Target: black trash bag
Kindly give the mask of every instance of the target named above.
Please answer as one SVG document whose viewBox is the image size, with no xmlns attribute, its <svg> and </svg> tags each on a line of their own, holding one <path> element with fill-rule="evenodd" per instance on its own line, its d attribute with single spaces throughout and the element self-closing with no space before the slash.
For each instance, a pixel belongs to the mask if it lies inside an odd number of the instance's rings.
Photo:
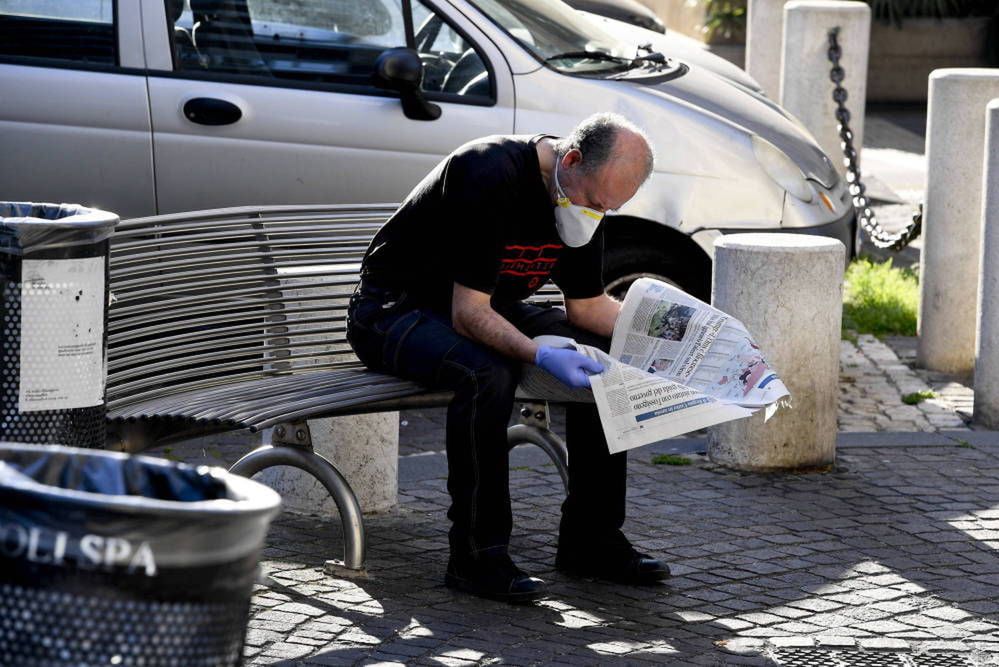
<svg viewBox="0 0 999 667">
<path fill-rule="evenodd" d="M 268 524 L 281 505 L 277 494 L 260 484 L 216 468 L 196 467 L 153 458 L 65 447 L 0 443 L 0 663 L 24 666 L 117 665 L 227 667 L 241 664 L 250 597 Z"/>
<path fill-rule="evenodd" d="M 227 498 L 227 489 L 224 479 L 218 476 L 218 471 L 204 467 L 193 467 L 183 464 L 150 464 L 153 460 L 145 457 L 117 458 L 98 456 L 80 457 L 65 449 L 47 450 L 41 454 L 35 451 L 13 451 L 0 464 L 46 486 L 116 496 L 138 496 L 155 499 L 188 502 Z M 3 467 L 0 467 L 0 484 L 3 480 Z"/>
</svg>

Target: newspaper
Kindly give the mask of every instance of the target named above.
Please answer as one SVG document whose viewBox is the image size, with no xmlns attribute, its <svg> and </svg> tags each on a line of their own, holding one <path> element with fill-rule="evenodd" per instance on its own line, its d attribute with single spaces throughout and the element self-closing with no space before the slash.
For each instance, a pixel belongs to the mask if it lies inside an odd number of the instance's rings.
<svg viewBox="0 0 999 667">
<path fill-rule="evenodd" d="M 749 415 L 765 407 L 767 420 L 789 392 L 740 321 L 670 285 L 644 277 L 633 284 L 627 294 L 611 340 L 610 354 L 563 337 L 542 336 L 535 339 L 541 344 L 557 347 L 572 347 L 603 364 L 605 372 L 590 377 L 592 390 L 567 388 L 543 370 L 528 365 L 523 375 L 518 395 L 562 401 L 595 402 L 611 453 L 622 451 Z"/>
</svg>

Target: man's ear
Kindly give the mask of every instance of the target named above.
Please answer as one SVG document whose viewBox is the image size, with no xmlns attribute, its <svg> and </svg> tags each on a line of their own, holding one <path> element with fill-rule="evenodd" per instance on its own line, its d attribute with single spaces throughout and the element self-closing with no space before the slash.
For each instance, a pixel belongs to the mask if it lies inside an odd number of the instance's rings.
<svg viewBox="0 0 999 667">
<path fill-rule="evenodd" d="M 566 168 L 573 167 L 579 164 L 583 159 L 581 151 L 578 149 L 572 149 L 565 154 L 562 159 L 561 167 Z"/>
</svg>

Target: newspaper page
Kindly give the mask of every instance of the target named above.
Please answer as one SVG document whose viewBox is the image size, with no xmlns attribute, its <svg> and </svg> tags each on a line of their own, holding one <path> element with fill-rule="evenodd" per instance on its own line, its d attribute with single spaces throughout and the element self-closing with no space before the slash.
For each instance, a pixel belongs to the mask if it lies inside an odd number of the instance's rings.
<svg viewBox="0 0 999 667">
<path fill-rule="evenodd" d="M 627 294 L 611 340 L 610 355 L 567 338 L 542 336 L 535 339 L 541 344 L 556 347 L 572 347 L 603 364 L 605 372 L 591 376 L 591 390 L 567 388 L 540 368 L 526 366 L 518 395 L 560 401 L 596 402 L 610 451 L 615 453 L 753 414 L 758 408 L 767 407 L 768 419 L 777 402 L 788 397 L 788 391 L 740 321 L 672 286 L 652 279 L 638 279 Z"/>
<path fill-rule="evenodd" d="M 789 395 L 786 387 L 766 361 L 760 349 L 742 323 L 719 310 L 671 285 L 643 277 L 634 283 L 626 296 L 611 342 L 610 356 L 624 363 L 643 369 L 662 378 L 683 384 L 720 400 L 752 408 L 765 407 Z"/>
</svg>

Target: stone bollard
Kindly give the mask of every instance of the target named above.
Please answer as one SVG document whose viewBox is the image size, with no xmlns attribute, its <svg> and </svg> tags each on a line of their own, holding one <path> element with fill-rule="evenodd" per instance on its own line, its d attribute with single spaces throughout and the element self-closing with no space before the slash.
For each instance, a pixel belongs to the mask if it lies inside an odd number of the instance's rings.
<svg viewBox="0 0 999 667">
<path fill-rule="evenodd" d="M 785 4 L 779 100 L 782 106 L 802 122 L 837 166 L 839 173 L 845 176 L 846 172 L 835 112 L 837 107 L 832 95 L 834 85 L 830 79 L 831 63 L 828 58 L 828 31 L 839 26 L 838 42 L 842 51 L 840 66 L 846 71 L 842 85 L 849 93 L 845 102 L 851 113 L 850 124 L 854 137 L 853 143 L 859 156 L 863 142 L 870 30 L 870 8 L 865 3 L 839 0 L 794 0 Z"/>
<path fill-rule="evenodd" d="M 351 486 L 364 513 L 385 511 L 397 505 L 398 468 L 399 414 L 394 412 L 309 420 L 309 428 L 312 435 L 314 451 L 330 460 L 340 471 Z M 296 512 L 321 515 L 325 517 L 338 516 L 336 505 L 323 486 L 311 476 L 299 470 L 282 466 L 264 470 L 254 478 L 281 493 L 284 508 Z M 264 436 L 265 441 L 269 441 L 269 429 Z"/>
<path fill-rule="evenodd" d="M 953 373 L 969 373 L 975 366 L 976 310 L 976 289 L 979 279 L 982 205 L 982 160 L 985 137 L 985 109 L 990 100 L 999 96 L 999 69 L 973 68 L 937 69 L 930 74 L 926 148 L 927 162 L 927 181 L 924 209 L 923 244 L 920 266 L 920 297 L 917 357 L 920 364 L 928 369 Z"/>
<path fill-rule="evenodd" d="M 974 421 L 990 429 L 999 429 L 999 99 L 993 99 L 988 105 L 986 111 L 986 137 L 983 168 L 981 232 L 982 236 L 981 269 L 978 293 L 978 331 L 974 381 Z"/>
<path fill-rule="evenodd" d="M 828 468 L 835 462 L 843 274 L 846 248 L 837 240 L 809 235 L 753 233 L 724 236 L 715 243 L 712 305 L 741 320 L 760 346 L 771 366 L 777 371 L 791 393 L 793 407 L 780 409 L 766 425 L 762 410 L 751 417 L 709 428 L 708 454 L 712 461 L 732 468 L 755 471 Z"/>
<path fill-rule="evenodd" d="M 746 61 L 746 72 L 761 85 L 765 93 L 773 100 L 779 99 L 781 71 L 781 59 L 783 40 L 784 7 L 786 0 L 749 0 L 747 8 Z"/>
</svg>

